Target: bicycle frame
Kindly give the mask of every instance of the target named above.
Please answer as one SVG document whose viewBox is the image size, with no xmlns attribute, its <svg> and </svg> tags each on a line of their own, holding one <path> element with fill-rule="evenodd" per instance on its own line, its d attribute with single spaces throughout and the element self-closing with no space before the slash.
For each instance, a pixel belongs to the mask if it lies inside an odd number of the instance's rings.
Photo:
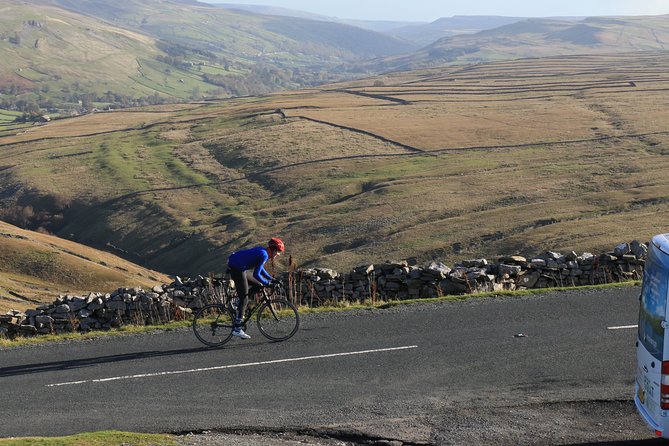
<svg viewBox="0 0 669 446">
<path fill-rule="evenodd" d="M 209 282 L 210 294 L 213 297 L 214 303 L 222 304 L 229 308 L 231 311 L 236 312 L 236 309 L 232 305 L 233 298 L 236 297 L 236 292 L 231 295 L 229 288 L 225 286 L 224 280 L 219 279 L 214 279 Z M 252 288 L 249 293 L 249 301 L 254 297 L 254 301 L 253 305 L 249 302 L 242 322 L 245 326 L 251 319 L 254 314 L 265 302 L 269 302 L 271 299 L 265 288 Z M 274 318 L 278 319 L 278 316 L 272 306 L 269 306 L 270 309 Z M 261 298 L 257 299 L 258 294 Z M 214 290 L 220 290 L 220 293 Z"/>
<path fill-rule="evenodd" d="M 272 301 L 267 293 L 266 289 L 263 288 L 252 294 L 254 297 L 260 295 L 262 299 L 255 299 L 255 303 L 249 308 L 247 307 L 246 313 L 242 321 L 243 324 L 245 324 L 252 319 L 252 317 L 259 308 L 266 302 Z M 275 318 L 278 318 L 275 312 L 273 306 L 269 305 L 270 310 Z"/>
</svg>

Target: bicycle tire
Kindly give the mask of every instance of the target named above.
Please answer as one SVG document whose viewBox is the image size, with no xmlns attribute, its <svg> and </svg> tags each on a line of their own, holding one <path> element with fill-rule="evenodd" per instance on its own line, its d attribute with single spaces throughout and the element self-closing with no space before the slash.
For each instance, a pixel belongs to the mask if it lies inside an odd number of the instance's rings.
<svg viewBox="0 0 669 446">
<path fill-rule="evenodd" d="M 192 324 L 193 332 L 198 340 L 207 346 L 216 347 L 223 345 L 231 339 L 234 326 L 234 316 L 227 306 L 220 304 L 211 304 L 205 306 L 196 312 Z"/>
<path fill-rule="evenodd" d="M 258 328 L 262 335 L 268 339 L 275 342 L 285 341 L 293 336 L 299 330 L 300 320 L 298 310 L 292 303 L 284 299 L 272 299 L 263 303 L 258 310 L 256 318 Z"/>
</svg>

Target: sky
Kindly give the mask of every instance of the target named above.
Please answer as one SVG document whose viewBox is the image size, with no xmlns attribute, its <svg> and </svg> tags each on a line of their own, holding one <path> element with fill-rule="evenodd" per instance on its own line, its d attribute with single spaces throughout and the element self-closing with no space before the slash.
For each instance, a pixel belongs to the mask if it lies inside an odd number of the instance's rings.
<svg viewBox="0 0 669 446">
<path fill-rule="evenodd" d="M 227 3 L 250 4 L 282 7 L 315 13 L 327 16 L 349 19 L 411 21 L 430 22 L 442 17 L 450 17 L 454 15 L 494 15 L 526 17 L 639 15 L 652 15 L 669 14 L 669 0 L 201 0 L 211 3 Z"/>
</svg>

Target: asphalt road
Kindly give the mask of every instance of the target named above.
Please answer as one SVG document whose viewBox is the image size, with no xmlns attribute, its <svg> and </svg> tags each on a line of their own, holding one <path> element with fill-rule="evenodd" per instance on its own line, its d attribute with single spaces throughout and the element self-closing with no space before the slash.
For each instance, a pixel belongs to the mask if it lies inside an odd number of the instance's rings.
<svg viewBox="0 0 669 446">
<path fill-rule="evenodd" d="M 251 341 L 234 340 L 221 349 L 204 348 L 188 330 L 0 350 L 0 436 L 51 436 L 110 429 L 141 432 L 186 432 L 212 429 L 289 430 L 313 429 L 352 432 L 428 444 L 453 444 L 480 429 L 514 442 L 513 438 L 560 439 L 565 443 L 577 444 L 576 429 L 589 441 L 593 438 L 649 439 L 653 437 L 633 411 L 634 346 L 639 288 L 573 291 L 518 298 L 473 298 L 463 302 L 410 305 L 384 310 L 372 310 L 303 316 L 301 329 L 293 339 L 283 343 L 269 343 L 251 326 Z M 617 434 L 605 414 L 614 412 Z M 518 423 L 535 427 L 531 435 Z"/>
</svg>

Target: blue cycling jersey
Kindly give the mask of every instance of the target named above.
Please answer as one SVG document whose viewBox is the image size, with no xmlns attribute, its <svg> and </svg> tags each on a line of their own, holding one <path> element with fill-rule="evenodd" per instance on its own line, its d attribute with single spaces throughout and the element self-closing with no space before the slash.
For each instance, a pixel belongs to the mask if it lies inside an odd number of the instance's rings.
<svg viewBox="0 0 669 446">
<path fill-rule="evenodd" d="M 265 269 L 264 266 L 269 258 L 267 250 L 263 247 L 256 247 L 250 249 L 238 251 L 231 254 L 228 260 L 228 266 L 236 271 L 241 272 L 253 269 L 253 277 L 262 284 L 266 286 L 274 279 Z"/>
</svg>

